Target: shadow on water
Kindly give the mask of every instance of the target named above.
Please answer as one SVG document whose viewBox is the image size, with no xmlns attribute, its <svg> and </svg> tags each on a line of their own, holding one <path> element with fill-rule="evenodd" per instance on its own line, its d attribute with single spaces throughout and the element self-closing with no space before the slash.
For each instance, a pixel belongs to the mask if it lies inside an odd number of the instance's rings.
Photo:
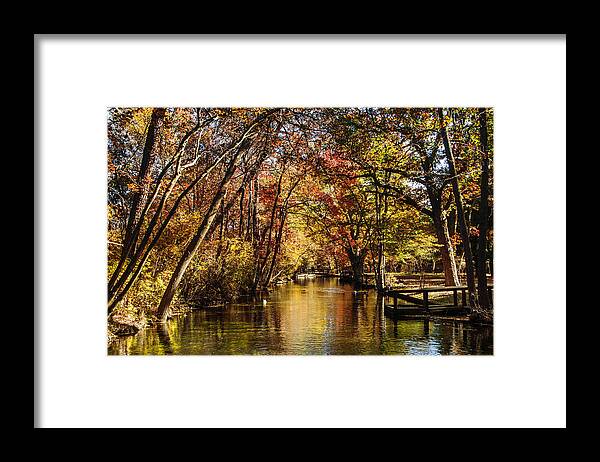
<svg viewBox="0 0 600 462">
<path fill-rule="evenodd" d="M 109 346 L 108 353 L 112 355 L 132 354 L 229 355 L 279 354 L 294 355 L 493 355 L 493 330 L 491 326 L 478 326 L 462 322 L 437 319 L 390 319 L 385 316 L 382 297 L 374 291 L 355 292 L 350 285 L 338 283 L 336 279 L 312 279 L 280 286 L 256 299 L 249 297 L 237 303 L 215 308 L 200 309 L 170 320 L 166 323 L 146 328 L 134 336 L 119 339 Z"/>
</svg>

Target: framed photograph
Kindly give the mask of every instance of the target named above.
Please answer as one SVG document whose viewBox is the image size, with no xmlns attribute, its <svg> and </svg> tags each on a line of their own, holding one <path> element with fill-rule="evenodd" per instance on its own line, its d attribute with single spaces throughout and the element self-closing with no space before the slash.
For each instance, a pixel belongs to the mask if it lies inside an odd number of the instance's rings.
<svg viewBox="0 0 600 462">
<path fill-rule="evenodd" d="M 566 207 L 566 36 L 202 36 L 39 36 L 34 37 L 36 136 L 36 224 L 35 390 L 35 427 L 566 427 L 565 221 Z M 372 393 L 356 396 L 359 390 L 397 396 L 383 408 L 370 405 Z M 168 406 L 148 406 L 159 389 L 170 397 Z M 552 266 L 553 292 L 532 289 L 543 285 Z M 135 413 L 119 413 L 122 402 L 137 403 Z M 457 413 L 445 395 L 459 399 L 465 412 Z M 189 393 L 214 398 L 190 402 Z M 418 402 L 402 396 L 430 397 Z"/>
</svg>

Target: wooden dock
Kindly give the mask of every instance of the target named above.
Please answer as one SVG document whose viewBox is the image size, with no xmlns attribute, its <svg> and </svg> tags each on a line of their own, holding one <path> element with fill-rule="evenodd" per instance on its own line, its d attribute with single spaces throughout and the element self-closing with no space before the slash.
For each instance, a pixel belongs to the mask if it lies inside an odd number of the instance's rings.
<svg viewBox="0 0 600 462">
<path fill-rule="evenodd" d="M 340 275 L 335 273 L 331 273 L 319 271 L 314 271 L 316 272 L 302 273 L 296 273 L 293 278 L 294 279 L 308 279 L 319 278 L 340 277 Z"/>
<path fill-rule="evenodd" d="M 386 315 L 393 316 L 410 316 L 439 315 L 444 316 L 463 315 L 469 313 L 469 308 L 467 304 L 467 286 L 440 286 L 438 287 L 430 287 L 388 290 L 385 294 L 384 311 Z M 439 303 L 430 298 L 430 293 L 448 292 L 452 294 L 452 303 Z M 488 285 L 488 291 L 491 297 L 493 285 Z M 391 297 L 393 304 L 386 303 Z M 408 303 L 399 304 L 398 299 Z"/>
</svg>

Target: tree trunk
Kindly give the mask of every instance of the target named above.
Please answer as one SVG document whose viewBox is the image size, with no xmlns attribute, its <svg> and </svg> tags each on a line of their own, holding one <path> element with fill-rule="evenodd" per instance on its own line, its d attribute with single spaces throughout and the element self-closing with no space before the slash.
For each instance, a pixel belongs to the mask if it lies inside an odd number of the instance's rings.
<svg viewBox="0 0 600 462">
<path fill-rule="evenodd" d="M 212 203 L 204 217 L 203 221 L 192 239 L 186 248 L 172 276 L 160 302 L 158 309 L 157 317 L 162 321 L 167 320 L 170 305 L 183 276 L 187 268 L 191 262 L 204 238 L 211 226 L 214 219 L 218 212 L 217 210 L 224 196 L 224 191 L 220 190 L 213 199 Z"/>
<path fill-rule="evenodd" d="M 250 241 L 253 245 L 259 241 L 258 219 L 257 214 L 258 205 L 259 185 L 259 179 L 255 178 L 253 182 L 252 181 L 251 197 L 248 202 L 249 209 L 248 216 L 248 220 L 247 231 Z"/>
<path fill-rule="evenodd" d="M 376 288 L 378 292 L 382 292 L 385 288 L 385 258 L 383 248 L 383 243 L 378 243 L 377 257 L 376 266 Z"/>
<path fill-rule="evenodd" d="M 435 199 L 431 201 L 432 205 L 432 217 L 437 239 L 440 246 L 440 250 L 445 281 L 445 286 L 455 286 L 460 285 L 456 263 L 455 251 L 450 238 L 447 220 L 441 209 L 441 205 L 439 201 Z"/>
<path fill-rule="evenodd" d="M 456 208 L 456 218 L 458 222 L 461 239 L 463 243 L 466 268 L 466 276 L 469 295 L 469 305 L 472 310 L 478 311 L 479 307 L 475 277 L 475 271 L 469 238 L 469 231 L 466 222 L 458 180 L 456 173 L 454 156 L 444 121 L 443 111 L 440 107 L 438 111 L 441 127 L 441 133 L 444 147 L 448 163 Z"/>
<path fill-rule="evenodd" d="M 158 128 L 160 122 L 164 116 L 165 108 L 154 108 L 149 123 L 142 155 L 142 160 L 137 180 L 138 191 L 134 192 L 130 211 L 125 232 L 123 251 L 126 257 L 135 247 L 135 240 L 133 237 L 133 231 L 137 223 L 140 218 L 141 206 L 143 204 L 148 193 L 149 185 L 146 180 L 151 166 L 153 157 L 152 154 Z"/>
<path fill-rule="evenodd" d="M 349 248 L 347 252 L 352 267 L 353 275 L 353 284 L 356 289 L 363 287 L 364 259 L 364 255 L 362 255 L 360 249 L 355 253 L 353 249 Z"/>
<path fill-rule="evenodd" d="M 239 224 L 238 235 L 240 239 L 242 239 L 244 234 L 244 208 L 245 194 L 245 190 L 246 188 L 244 187 L 241 192 L 240 196 L 239 215 Z"/>
<path fill-rule="evenodd" d="M 480 130 L 480 138 L 482 154 L 482 160 L 481 164 L 482 168 L 480 188 L 481 189 L 479 219 L 479 232 L 477 250 L 478 254 L 477 261 L 477 277 L 480 305 L 482 309 L 489 310 L 491 305 L 487 289 L 487 281 L 486 270 L 488 218 L 489 174 L 488 133 L 485 107 L 481 108 L 479 116 Z"/>
<path fill-rule="evenodd" d="M 278 204 L 282 189 L 282 182 L 285 171 L 285 168 L 279 175 L 276 192 L 273 201 L 268 228 L 265 232 L 264 236 L 267 240 L 263 258 L 257 253 L 257 269 L 255 272 L 255 280 L 253 286 L 254 292 L 258 287 L 263 288 L 268 285 L 268 281 L 265 281 L 263 277 L 271 253 L 273 232 L 275 226 L 275 222 L 277 214 Z M 259 242 L 256 251 L 259 251 L 261 247 L 261 242 Z"/>
<path fill-rule="evenodd" d="M 376 184 L 375 189 L 376 235 L 377 239 L 376 246 L 376 259 L 374 262 L 374 267 L 376 288 L 378 292 L 383 292 L 385 288 L 385 258 L 384 251 L 385 231 L 384 220 L 387 215 L 387 195 L 382 196 L 378 187 Z"/>
<path fill-rule="evenodd" d="M 272 254 L 271 262 L 266 276 L 264 281 L 264 285 L 268 286 L 271 282 L 272 275 L 275 267 L 276 261 L 279 251 L 281 247 L 281 243 L 283 235 L 283 230 L 285 222 L 287 215 L 287 210 L 285 210 L 285 204 L 282 208 L 279 226 L 275 238 L 275 245 Z"/>
<path fill-rule="evenodd" d="M 385 194 L 384 197 L 383 216 L 384 214 L 384 225 L 382 228 L 382 232 L 379 252 L 381 257 L 380 261 L 381 275 L 381 280 L 382 290 L 386 290 L 386 265 L 385 244 L 387 237 L 386 231 L 388 214 L 389 202 L 389 195 Z M 388 185 L 391 177 L 391 172 L 386 172 L 385 177 L 385 184 Z"/>
<path fill-rule="evenodd" d="M 219 223 L 219 232 L 218 243 L 216 253 L 216 259 L 219 260 L 223 249 L 223 243 L 225 224 L 226 219 L 225 208 L 225 204 L 227 193 L 227 191 L 225 191 L 223 199 L 220 205 L 220 212 L 218 221 Z"/>
</svg>

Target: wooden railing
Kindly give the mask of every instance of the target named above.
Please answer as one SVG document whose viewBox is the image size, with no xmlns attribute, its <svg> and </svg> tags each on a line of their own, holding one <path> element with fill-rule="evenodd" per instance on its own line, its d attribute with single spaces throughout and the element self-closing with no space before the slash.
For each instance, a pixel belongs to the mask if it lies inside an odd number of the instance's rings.
<svg viewBox="0 0 600 462">
<path fill-rule="evenodd" d="M 428 309 L 434 307 L 467 308 L 467 296 L 468 286 L 440 286 L 438 287 L 410 288 L 406 289 L 390 289 L 385 292 L 385 296 L 393 298 L 393 308 L 398 310 L 398 299 L 413 303 L 412 305 L 406 304 L 401 305 L 402 308 L 408 308 L 412 307 Z M 452 292 L 453 298 L 453 304 L 438 304 L 430 302 L 429 294 L 438 292 Z M 486 286 L 491 297 L 493 289 L 493 285 Z M 461 292 L 461 304 L 458 303 L 458 292 Z M 413 295 L 422 295 L 422 299 L 417 298 Z"/>
</svg>

